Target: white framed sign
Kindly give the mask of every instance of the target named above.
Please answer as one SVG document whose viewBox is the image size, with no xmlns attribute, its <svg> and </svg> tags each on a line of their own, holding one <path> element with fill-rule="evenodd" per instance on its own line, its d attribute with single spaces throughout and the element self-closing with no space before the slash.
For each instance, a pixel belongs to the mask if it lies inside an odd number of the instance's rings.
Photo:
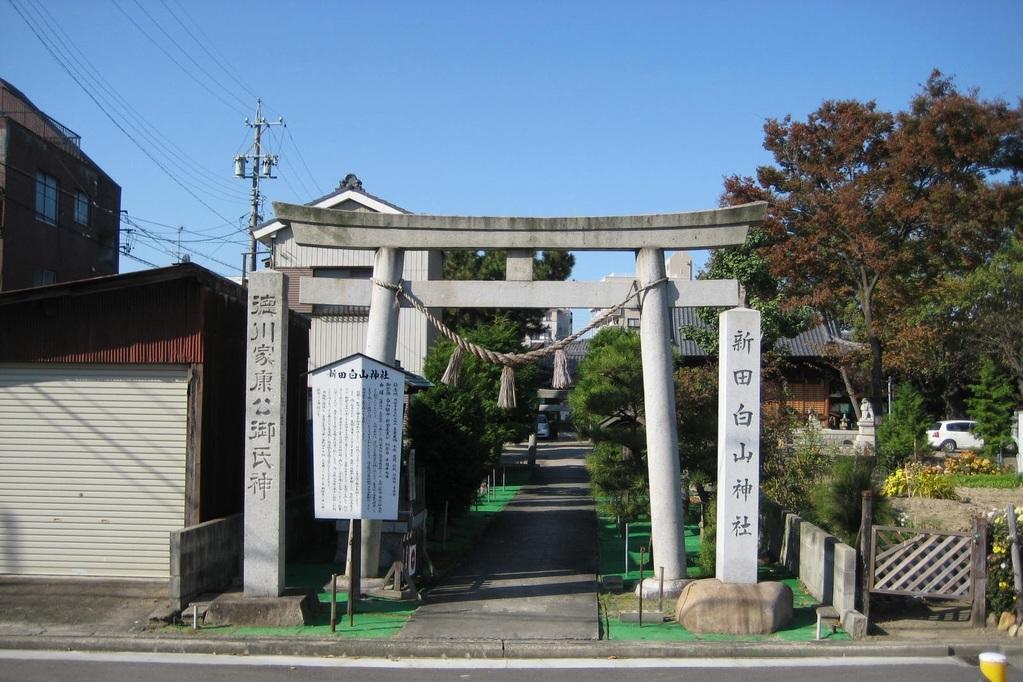
<svg viewBox="0 0 1023 682">
<path fill-rule="evenodd" d="M 404 373 L 361 354 L 357 354 L 310 372 L 310 385 L 312 389 L 315 517 L 323 519 L 352 519 L 397 520 L 398 508 L 402 436 Z"/>
</svg>

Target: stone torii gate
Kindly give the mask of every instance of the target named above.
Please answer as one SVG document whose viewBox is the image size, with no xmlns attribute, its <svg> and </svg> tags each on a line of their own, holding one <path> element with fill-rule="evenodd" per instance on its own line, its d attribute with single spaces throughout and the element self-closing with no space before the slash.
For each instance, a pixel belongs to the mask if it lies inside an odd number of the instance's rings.
<svg viewBox="0 0 1023 682">
<path fill-rule="evenodd" d="M 570 308 L 609 308 L 622 302 L 634 284 L 622 283 L 532 281 L 533 252 L 552 249 L 636 252 L 638 285 L 649 288 L 640 302 L 642 355 L 650 494 L 652 542 L 666 581 L 685 579 L 686 568 L 672 364 L 670 307 L 684 306 L 734 307 L 740 303 L 739 286 L 734 280 L 678 280 L 665 278 L 664 251 L 709 249 L 742 244 L 750 227 L 764 220 L 765 202 L 702 211 L 648 215 L 593 217 L 480 217 L 352 212 L 274 202 L 275 217 L 291 226 L 297 243 L 310 246 L 375 250 L 373 281 L 402 287 L 430 307 Z M 299 299 L 304 303 L 370 305 L 365 355 L 387 364 L 394 364 L 398 322 L 394 291 L 366 280 L 301 278 Z M 448 250 L 506 250 L 508 281 L 401 281 L 404 248 Z M 369 578 L 379 576 L 380 521 L 363 522 L 361 574 Z"/>
</svg>

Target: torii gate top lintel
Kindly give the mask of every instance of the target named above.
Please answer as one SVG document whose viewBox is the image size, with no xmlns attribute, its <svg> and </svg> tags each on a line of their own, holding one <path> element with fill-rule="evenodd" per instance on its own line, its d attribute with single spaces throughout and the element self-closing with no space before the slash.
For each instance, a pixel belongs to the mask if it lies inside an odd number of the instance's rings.
<svg viewBox="0 0 1023 682">
<path fill-rule="evenodd" d="M 667 250 L 706 249 L 742 244 L 750 226 L 761 224 L 766 213 L 767 202 L 755 202 L 732 207 L 689 212 L 618 216 L 543 217 L 452 216 L 355 212 L 274 202 L 273 207 L 278 219 L 292 227 L 297 242 L 302 245 L 357 249 L 375 249 L 381 247 L 433 249 L 557 249 L 613 251 L 653 247 Z"/>
</svg>

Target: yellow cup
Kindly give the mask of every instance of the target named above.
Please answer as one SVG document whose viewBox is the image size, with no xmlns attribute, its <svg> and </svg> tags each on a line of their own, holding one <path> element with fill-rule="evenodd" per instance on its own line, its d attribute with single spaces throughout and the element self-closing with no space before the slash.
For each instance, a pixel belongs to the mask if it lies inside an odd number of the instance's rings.
<svg viewBox="0 0 1023 682">
<path fill-rule="evenodd" d="M 992 652 L 984 652 L 979 655 L 979 666 L 982 677 L 982 679 L 991 682 L 1005 682 L 1007 662 L 1006 656 L 1000 653 Z"/>
</svg>

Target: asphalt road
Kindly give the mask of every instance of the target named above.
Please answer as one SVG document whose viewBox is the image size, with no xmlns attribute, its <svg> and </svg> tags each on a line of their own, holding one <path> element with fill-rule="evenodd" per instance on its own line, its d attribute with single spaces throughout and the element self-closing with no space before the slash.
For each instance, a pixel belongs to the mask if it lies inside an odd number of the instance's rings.
<svg viewBox="0 0 1023 682">
<path fill-rule="evenodd" d="M 205 682 L 265 682 L 285 680 L 308 682 L 355 680 L 362 682 L 408 681 L 431 682 L 474 680 L 497 680 L 501 682 L 641 682 L 679 681 L 710 682 L 753 679 L 759 682 L 790 682 L 826 680 L 833 682 L 892 682 L 974 682 L 979 676 L 977 667 L 961 660 L 949 658 L 908 659 L 892 658 L 732 659 L 534 660 L 465 661 L 446 659 L 319 659 L 284 657 L 237 657 L 204 655 L 92 653 L 0 650 L 0 682 L 37 682 L 61 680 L 80 682 L 179 682 L 184 679 L 199 679 Z M 1023 681 L 1020 670 L 1009 669 L 1009 682 Z"/>
</svg>

